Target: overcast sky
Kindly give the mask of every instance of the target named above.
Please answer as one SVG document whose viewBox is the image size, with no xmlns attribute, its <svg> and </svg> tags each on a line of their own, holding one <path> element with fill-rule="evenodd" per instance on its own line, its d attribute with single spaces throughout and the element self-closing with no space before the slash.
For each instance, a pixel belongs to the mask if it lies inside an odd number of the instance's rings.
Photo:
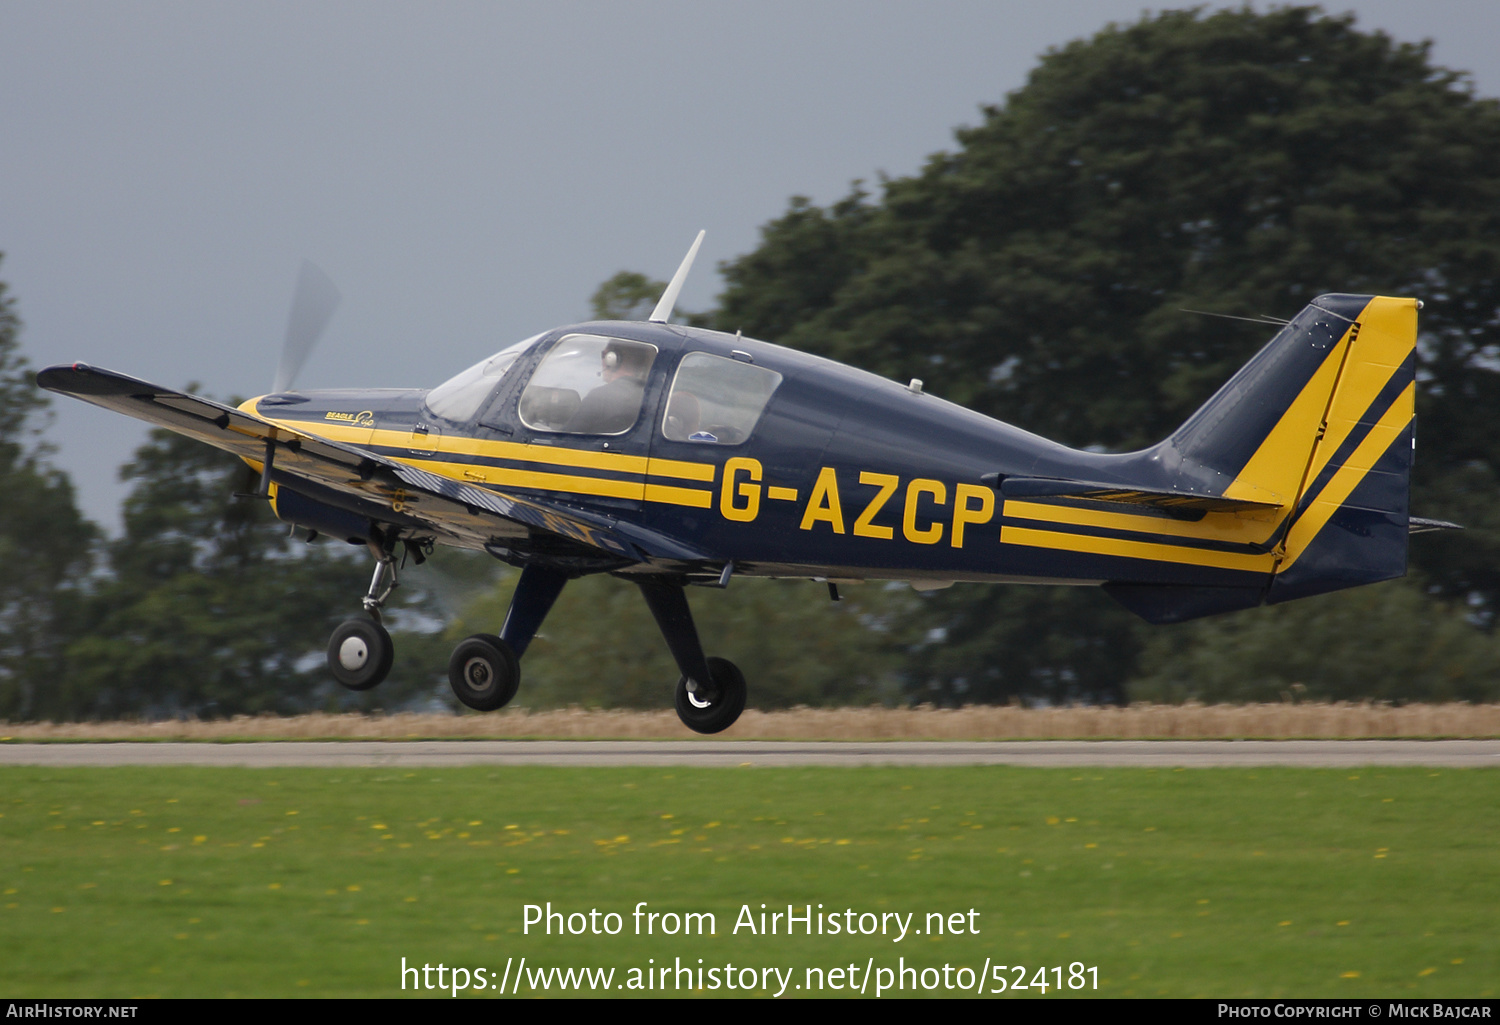
<svg viewBox="0 0 1500 1025">
<path fill-rule="evenodd" d="M 721 287 L 715 265 L 749 250 L 794 194 L 825 204 L 847 193 L 851 180 L 908 175 L 1024 80 L 1042 52 L 1144 12 L 1136 0 L 854 2 L 739 0 L 576 2 L 72 2 L 0 0 L 0 274 L 24 319 L 23 348 L 34 368 L 77 359 L 226 399 L 270 388 L 299 262 L 311 258 L 336 281 L 344 300 L 299 386 L 432 386 L 489 352 L 542 329 L 586 318 L 588 295 L 621 268 L 668 278 L 700 227 L 709 234 L 679 306 L 707 308 Z M 1500 5 L 1490 0 L 1366 0 L 1332 6 L 1402 40 L 1433 39 L 1436 63 L 1472 72 L 1481 95 L 1500 94 Z M 90 518 L 118 531 L 119 467 L 146 435 L 134 421 L 58 397 L 50 436 Z"/>
</svg>

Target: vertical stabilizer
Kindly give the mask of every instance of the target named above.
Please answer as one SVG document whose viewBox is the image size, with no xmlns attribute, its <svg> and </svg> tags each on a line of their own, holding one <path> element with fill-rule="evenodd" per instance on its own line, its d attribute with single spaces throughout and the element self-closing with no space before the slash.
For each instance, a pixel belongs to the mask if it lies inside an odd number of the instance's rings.
<svg viewBox="0 0 1500 1025">
<path fill-rule="evenodd" d="M 1120 581 L 1107 587 L 1117 599 L 1153 622 L 1174 622 L 1266 602 L 1274 603 L 1404 575 L 1410 526 L 1408 511 L 1413 437 L 1417 300 L 1336 294 L 1316 298 L 1154 453 L 1152 458 L 1174 462 L 1182 481 L 1228 498 L 1275 505 L 1275 525 L 1261 550 L 1270 553 L 1272 569 L 1262 588 L 1149 586 Z"/>
<path fill-rule="evenodd" d="M 1327 294 L 1312 302 L 1169 440 L 1186 466 L 1212 471 L 1225 481 L 1225 497 L 1273 501 L 1282 507 L 1274 573 L 1265 600 L 1272 603 L 1403 575 L 1406 564 L 1418 301 L 1414 299 Z"/>
</svg>

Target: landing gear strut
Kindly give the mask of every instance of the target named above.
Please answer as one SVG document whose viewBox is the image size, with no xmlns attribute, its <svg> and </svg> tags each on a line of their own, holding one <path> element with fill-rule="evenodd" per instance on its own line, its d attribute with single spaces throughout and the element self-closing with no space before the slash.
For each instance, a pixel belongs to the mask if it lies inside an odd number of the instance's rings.
<svg viewBox="0 0 1500 1025">
<path fill-rule="evenodd" d="M 499 636 L 479 633 L 463 640 L 449 659 L 449 680 L 455 695 L 467 707 L 484 712 L 503 708 L 517 693 L 521 676 L 519 662 L 570 577 L 567 572 L 534 564 L 523 569 Z M 731 726 L 744 710 L 747 688 L 743 673 L 729 660 L 705 657 L 682 583 L 671 579 L 649 578 L 636 580 L 681 673 L 675 692 L 675 708 L 682 723 L 699 734 L 716 734 Z M 381 621 L 381 610 L 398 584 L 393 540 L 378 538 L 368 544 L 377 564 L 363 603 L 367 616 L 347 620 L 333 632 L 326 655 L 331 672 L 342 685 L 355 691 L 373 688 L 387 676 L 393 661 L 393 644 Z M 721 581 L 727 583 L 730 570 L 726 569 Z"/>
<path fill-rule="evenodd" d="M 706 734 L 722 732 L 735 722 L 743 710 L 746 698 L 745 677 L 734 664 L 725 659 L 705 657 L 682 585 L 654 580 L 640 580 L 638 584 L 682 674 L 676 689 L 675 705 L 680 721 L 695 732 Z"/>
<path fill-rule="evenodd" d="M 393 645 L 388 633 L 382 624 L 380 611 L 398 584 L 397 570 L 393 552 L 395 543 L 370 541 L 368 545 L 376 560 L 376 566 L 369 589 L 361 602 L 369 618 L 353 618 L 339 625 L 332 634 L 327 651 L 328 666 L 337 681 L 350 690 L 361 691 L 373 688 L 385 679 L 393 663 Z"/>
<path fill-rule="evenodd" d="M 376 622 L 380 621 L 380 611 L 399 583 L 396 563 L 394 557 L 394 542 L 382 543 L 371 541 L 366 543 L 376 560 L 376 567 L 367 593 L 361 601 L 365 610 Z"/>
</svg>

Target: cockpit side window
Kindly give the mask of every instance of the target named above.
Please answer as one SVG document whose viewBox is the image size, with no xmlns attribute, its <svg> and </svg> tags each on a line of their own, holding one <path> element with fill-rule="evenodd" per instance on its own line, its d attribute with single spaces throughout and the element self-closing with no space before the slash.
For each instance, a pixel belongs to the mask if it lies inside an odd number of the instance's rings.
<svg viewBox="0 0 1500 1025">
<path fill-rule="evenodd" d="M 522 355 L 543 336 L 539 334 L 508 347 L 495 355 L 474 365 L 433 389 L 427 394 L 425 402 L 427 411 L 433 415 L 452 422 L 466 423 L 473 419 L 499 386 L 505 375 Z"/>
<path fill-rule="evenodd" d="M 541 362 L 520 398 L 519 411 L 521 422 L 534 430 L 574 434 L 617 435 L 629 431 L 637 421 L 643 403 L 649 374 L 658 350 L 651 344 L 594 335 L 576 334 L 563 337 Z"/>
<path fill-rule="evenodd" d="M 782 378 L 781 374 L 755 365 L 696 351 L 684 356 L 675 375 L 662 424 L 663 436 L 669 440 L 728 445 L 738 444 L 748 439 Z"/>
</svg>

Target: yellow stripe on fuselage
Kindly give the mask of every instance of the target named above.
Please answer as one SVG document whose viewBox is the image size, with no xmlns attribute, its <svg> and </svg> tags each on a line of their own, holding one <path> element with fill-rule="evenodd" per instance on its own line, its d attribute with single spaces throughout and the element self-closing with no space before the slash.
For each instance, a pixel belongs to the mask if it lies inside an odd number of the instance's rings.
<svg viewBox="0 0 1500 1025">
<path fill-rule="evenodd" d="M 1281 512 L 1268 510 L 1265 514 L 1241 514 L 1230 512 L 1207 512 L 1201 520 L 1194 521 L 1073 506 L 1054 505 L 1020 500 L 1006 500 L 1003 516 L 1031 519 L 1052 523 L 1094 527 L 1187 538 L 1206 539 L 1251 545 L 1265 543 L 1273 534 L 1281 519 Z"/>
<path fill-rule="evenodd" d="M 466 483 L 549 491 L 707 508 L 712 506 L 713 491 L 645 482 L 645 477 L 704 482 L 712 486 L 716 473 L 715 464 L 457 436 L 440 435 L 426 439 L 433 449 L 430 455 L 391 455 L 396 460 Z M 364 446 L 411 451 L 414 443 L 411 432 L 315 421 L 269 419 L 279 426 L 335 441 Z M 470 463 L 452 461 L 445 456 L 469 456 L 484 460 L 497 460 L 611 472 L 635 478 L 621 479 L 505 467 L 486 462 Z M 252 399 L 241 407 L 259 416 Z"/>
<path fill-rule="evenodd" d="M 643 499 L 644 485 L 641 480 L 617 480 L 599 477 L 507 468 L 490 465 L 452 462 L 436 457 L 408 457 L 394 457 L 399 461 L 439 475 L 466 482 L 498 486 L 639 500 Z"/>
<path fill-rule="evenodd" d="M 712 484 L 716 473 L 716 465 L 712 463 L 700 463 L 652 457 L 648 459 L 647 472 L 649 476 L 665 477 L 704 482 Z"/>
<path fill-rule="evenodd" d="M 1005 524 L 1001 530 L 1001 543 L 1053 549 L 1098 555 L 1205 566 L 1240 571 L 1268 573 L 1274 568 L 1272 554 L 1239 554 L 1185 547 L 1160 543 L 1059 532 Z"/>
<path fill-rule="evenodd" d="M 713 503 L 713 495 L 710 491 L 647 483 L 644 487 L 644 499 L 649 502 L 679 505 L 701 508 L 711 508 Z"/>
</svg>

